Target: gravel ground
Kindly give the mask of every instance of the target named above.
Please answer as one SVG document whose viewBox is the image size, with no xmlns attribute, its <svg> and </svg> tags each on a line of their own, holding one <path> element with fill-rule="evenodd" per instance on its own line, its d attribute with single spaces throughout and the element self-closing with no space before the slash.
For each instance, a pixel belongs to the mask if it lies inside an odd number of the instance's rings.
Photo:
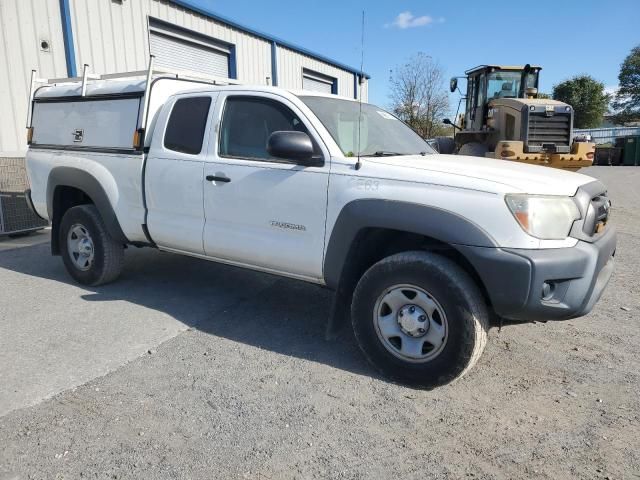
<svg viewBox="0 0 640 480">
<path fill-rule="evenodd" d="M 588 317 L 564 322 L 511 325 L 491 331 L 488 347 L 476 367 L 462 381 L 428 392 L 397 386 L 376 375 L 359 354 L 351 334 L 345 329 L 336 341 L 326 342 L 323 335 L 330 302 L 328 293 L 310 285 L 242 271 L 246 284 L 243 290 L 237 269 L 188 260 L 187 273 L 195 273 L 199 264 L 221 288 L 228 288 L 228 280 L 243 291 L 226 304 L 188 293 L 204 276 L 183 275 L 179 257 L 153 252 L 126 252 L 137 268 L 126 270 L 128 288 L 119 291 L 124 301 L 139 302 L 134 286 L 138 278 L 171 302 L 159 300 L 146 308 L 177 317 L 190 328 L 108 374 L 62 392 L 38 404 L 11 411 L 0 418 L 0 479 L 45 478 L 364 478 L 640 478 L 640 359 L 638 355 L 640 308 L 640 168 L 593 168 L 586 172 L 604 179 L 610 189 L 619 236 L 616 272 L 603 298 Z M 172 302 L 198 302 L 192 309 L 170 310 Z M 154 277 L 145 273 L 142 259 L 153 262 Z M 36 255 L 25 255 L 21 262 L 42 262 Z"/>
</svg>

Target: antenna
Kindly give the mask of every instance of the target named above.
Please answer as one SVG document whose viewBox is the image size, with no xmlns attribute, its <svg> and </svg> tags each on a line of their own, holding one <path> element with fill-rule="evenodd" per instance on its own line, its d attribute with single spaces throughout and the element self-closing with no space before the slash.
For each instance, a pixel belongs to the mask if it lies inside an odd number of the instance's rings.
<svg viewBox="0 0 640 480">
<path fill-rule="evenodd" d="M 356 83 L 356 92 L 358 95 L 359 106 L 358 127 L 357 157 L 357 161 L 355 165 L 355 169 L 358 170 L 361 168 L 362 164 L 360 155 L 361 149 L 361 131 L 362 109 L 362 88 L 361 88 L 363 76 L 364 52 L 364 36 L 365 16 L 365 12 L 363 9 L 362 13 L 361 36 L 361 57 L 360 74 L 358 80 Z M 359 88 L 360 91 L 358 94 L 357 90 Z"/>
</svg>

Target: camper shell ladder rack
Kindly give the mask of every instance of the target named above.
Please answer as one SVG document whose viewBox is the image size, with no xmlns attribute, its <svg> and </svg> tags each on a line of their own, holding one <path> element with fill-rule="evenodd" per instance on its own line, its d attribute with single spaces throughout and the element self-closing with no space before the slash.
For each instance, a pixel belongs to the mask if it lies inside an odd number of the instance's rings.
<svg viewBox="0 0 640 480">
<path fill-rule="evenodd" d="M 29 101 L 26 126 L 28 131 L 28 139 L 30 143 L 32 132 L 32 107 L 37 86 L 51 86 L 81 82 L 81 96 L 86 96 L 87 83 L 91 80 L 111 80 L 144 77 L 146 78 L 142 121 L 140 128 L 142 135 L 146 129 L 147 115 L 151 86 L 154 76 L 163 76 L 180 80 L 189 80 L 214 85 L 240 85 L 244 83 L 234 79 L 205 75 L 197 72 L 174 70 L 154 66 L 155 56 L 149 55 L 148 69 L 142 70 L 104 74 L 89 73 L 89 64 L 84 64 L 82 76 L 64 78 L 38 78 L 36 69 L 31 71 L 31 79 L 29 93 Z M 144 142 L 141 134 L 140 142 Z"/>
</svg>

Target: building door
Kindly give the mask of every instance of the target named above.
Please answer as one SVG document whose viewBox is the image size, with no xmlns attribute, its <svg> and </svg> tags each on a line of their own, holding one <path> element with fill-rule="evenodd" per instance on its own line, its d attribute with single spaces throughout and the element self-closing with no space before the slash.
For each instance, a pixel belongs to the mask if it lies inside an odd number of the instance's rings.
<svg viewBox="0 0 640 480">
<path fill-rule="evenodd" d="M 305 69 L 303 72 L 303 90 L 311 91 L 329 94 L 336 93 L 336 79 L 312 72 Z"/>
<path fill-rule="evenodd" d="M 187 32 L 180 29 L 170 27 L 159 22 L 150 22 L 149 42 L 151 54 L 155 56 L 155 66 L 174 70 L 195 72 L 225 78 L 230 78 L 230 47 L 203 36 L 191 35 Z"/>
</svg>

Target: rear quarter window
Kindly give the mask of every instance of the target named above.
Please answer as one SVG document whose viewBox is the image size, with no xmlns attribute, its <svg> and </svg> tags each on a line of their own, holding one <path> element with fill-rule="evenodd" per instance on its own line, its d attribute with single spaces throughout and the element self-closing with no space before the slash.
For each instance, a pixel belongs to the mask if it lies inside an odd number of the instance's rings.
<svg viewBox="0 0 640 480">
<path fill-rule="evenodd" d="M 187 154 L 196 155 L 201 152 L 205 129 L 212 97 L 190 97 L 177 100 L 171 112 L 167 125 L 164 140 L 164 147 L 167 149 Z"/>
</svg>

